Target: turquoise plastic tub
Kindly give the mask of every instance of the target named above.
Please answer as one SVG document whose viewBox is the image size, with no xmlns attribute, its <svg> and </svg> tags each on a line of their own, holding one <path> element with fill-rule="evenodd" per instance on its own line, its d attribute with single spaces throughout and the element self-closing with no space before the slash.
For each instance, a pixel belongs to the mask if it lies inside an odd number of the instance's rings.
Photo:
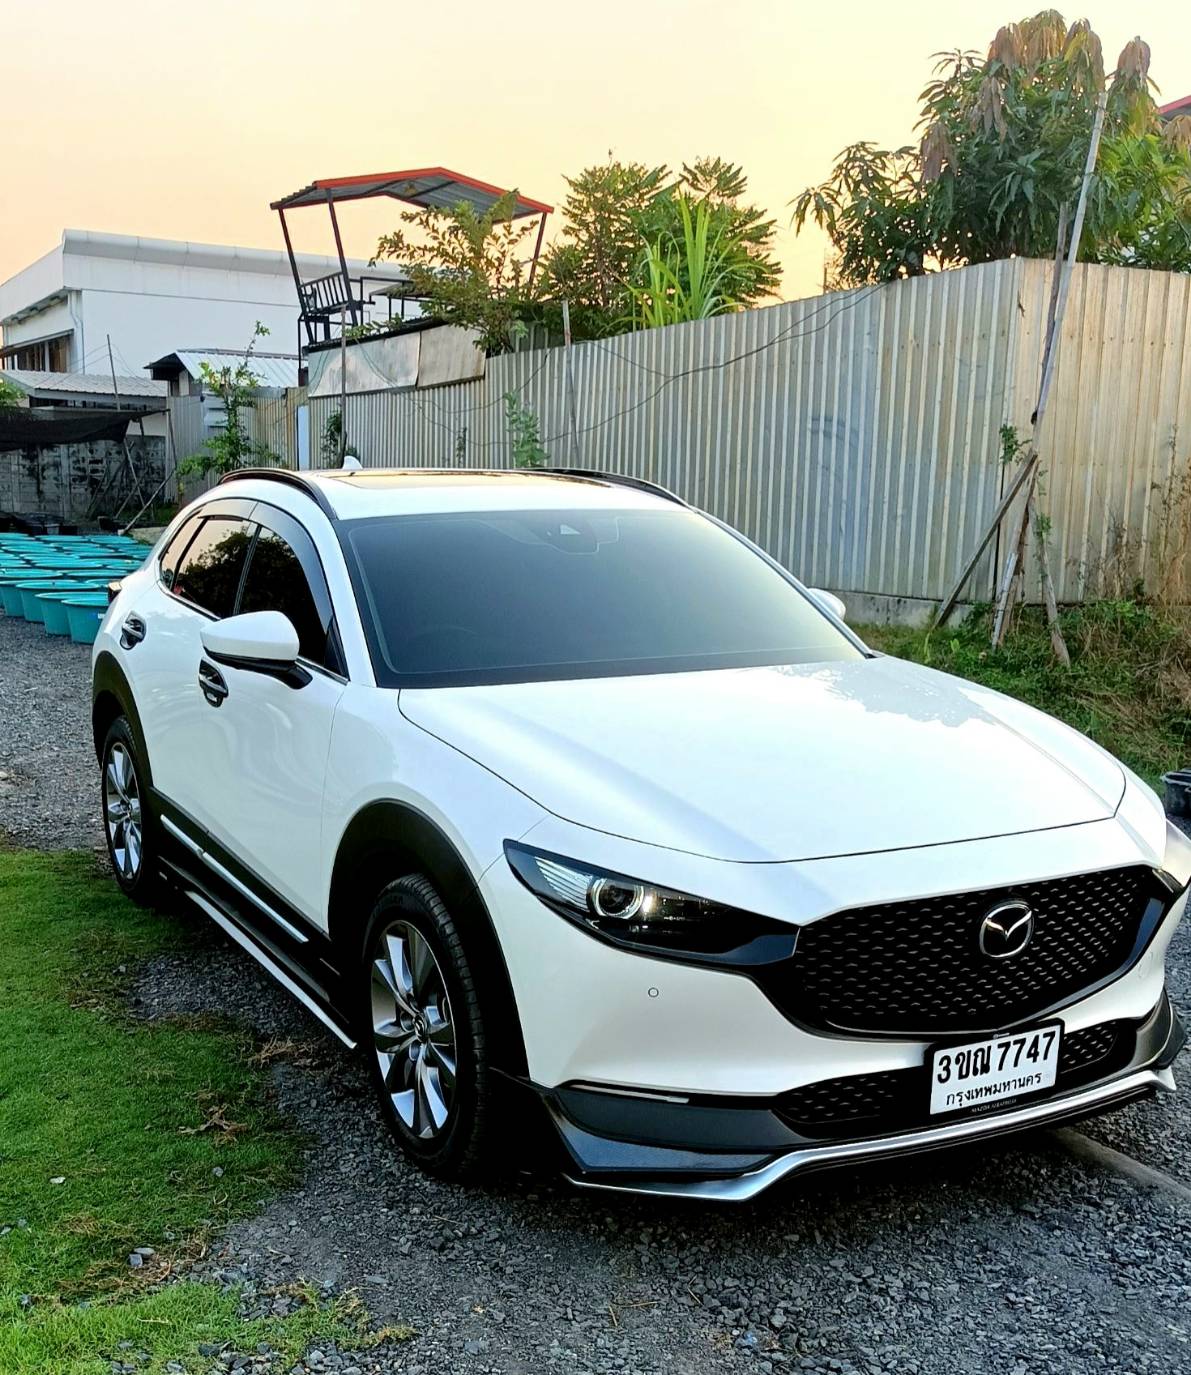
<svg viewBox="0 0 1191 1375">
<path fill-rule="evenodd" d="M 20 573 L 0 575 L 0 596 L 6 614 L 18 617 L 24 616 L 20 584 L 24 582 L 48 579 L 55 583 L 73 586 L 78 584 L 78 579 L 64 579 L 55 570 L 38 567 L 30 567 Z"/>
<path fill-rule="evenodd" d="M 22 616 L 20 591 L 15 582 L 9 583 L 0 582 L 0 597 L 6 616 Z"/>
<path fill-rule="evenodd" d="M 94 642 L 108 604 L 107 595 L 101 592 L 66 598 L 63 603 L 67 610 L 71 639 L 78 643 L 88 644 Z"/>
<path fill-rule="evenodd" d="M 54 578 L 30 580 L 17 584 L 21 600 L 21 613 L 28 622 L 43 623 L 43 607 L 38 597 L 39 593 L 54 591 L 83 591 L 78 583 L 70 580 Z"/>
<path fill-rule="evenodd" d="M 42 603 L 43 621 L 47 635 L 66 636 L 70 633 L 68 610 L 64 604 L 66 599 L 80 595 L 77 591 L 68 592 L 56 591 L 39 594 L 38 600 Z"/>
</svg>

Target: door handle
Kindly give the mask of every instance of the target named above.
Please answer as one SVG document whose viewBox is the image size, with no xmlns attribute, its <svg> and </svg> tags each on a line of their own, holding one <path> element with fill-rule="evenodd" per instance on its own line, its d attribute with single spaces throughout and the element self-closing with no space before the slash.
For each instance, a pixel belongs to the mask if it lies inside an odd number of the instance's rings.
<svg viewBox="0 0 1191 1375">
<path fill-rule="evenodd" d="M 147 631 L 146 625 L 143 619 L 134 613 L 130 613 L 125 619 L 121 627 L 120 638 L 121 647 L 129 651 L 145 639 Z"/>
<path fill-rule="evenodd" d="M 198 673 L 199 685 L 207 702 L 212 706 L 218 708 L 228 696 L 229 690 L 225 679 L 218 669 L 205 659 L 200 662 Z"/>
</svg>

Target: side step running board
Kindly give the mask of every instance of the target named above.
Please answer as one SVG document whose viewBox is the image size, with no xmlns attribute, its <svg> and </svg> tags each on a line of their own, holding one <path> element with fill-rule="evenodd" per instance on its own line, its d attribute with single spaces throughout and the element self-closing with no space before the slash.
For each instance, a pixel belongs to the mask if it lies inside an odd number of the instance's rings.
<svg viewBox="0 0 1191 1375">
<path fill-rule="evenodd" d="M 192 902 L 255 960 L 271 977 L 324 1025 L 349 1049 L 356 1050 L 357 1043 L 337 1018 L 310 991 L 303 987 L 284 966 L 282 960 L 259 943 L 240 923 L 231 912 L 221 907 L 213 895 L 200 890 L 198 877 L 187 873 L 185 868 L 168 859 L 162 859 L 163 875 L 169 884 Z"/>
<path fill-rule="evenodd" d="M 350 1049 L 354 1050 L 357 1044 L 320 1005 L 275 962 L 270 955 L 258 945 L 233 921 L 222 913 L 208 898 L 191 888 L 184 888 L 185 895 L 247 952 L 281 985 Z"/>
</svg>

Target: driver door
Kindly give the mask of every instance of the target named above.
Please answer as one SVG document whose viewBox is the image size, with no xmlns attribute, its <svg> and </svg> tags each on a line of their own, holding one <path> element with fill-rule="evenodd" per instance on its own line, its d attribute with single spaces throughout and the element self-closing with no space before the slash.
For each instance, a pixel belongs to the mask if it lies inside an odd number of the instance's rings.
<svg viewBox="0 0 1191 1375">
<path fill-rule="evenodd" d="M 313 540 L 292 515 L 258 502 L 251 512 L 257 527 L 237 599 L 236 613 L 276 609 L 287 616 L 299 634 L 299 663 L 308 671 L 300 688 L 249 667 L 216 665 L 204 654 L 196 664 L 194 689 L 201 704 L 206 803 L 202 819 L 234 872 L 241 865 L 314 924 L 325 927 L 321 861 L 323 796 L 332 724 L 346 681 L 330 597 Z M 210 687 L 213 673 L 222 685 L 222 692 L 203 691 L 200 680 Z"/>
</svg>

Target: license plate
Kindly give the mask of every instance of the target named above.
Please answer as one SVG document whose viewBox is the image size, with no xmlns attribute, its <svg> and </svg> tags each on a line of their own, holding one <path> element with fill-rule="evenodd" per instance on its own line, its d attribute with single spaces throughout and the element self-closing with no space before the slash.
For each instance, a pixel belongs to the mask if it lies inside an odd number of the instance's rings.
<svg viewBox="0 0 1191 1375">
<path fill-rule="evenodd" d="M 1019 1033 L 963 1044 L 936 1048 L 931 1057 L 931 1114 L 952 1112 L 1050 1088 L 1056 1083 L 1062 1027 L 1056 1023 Z"/>
</svg>

